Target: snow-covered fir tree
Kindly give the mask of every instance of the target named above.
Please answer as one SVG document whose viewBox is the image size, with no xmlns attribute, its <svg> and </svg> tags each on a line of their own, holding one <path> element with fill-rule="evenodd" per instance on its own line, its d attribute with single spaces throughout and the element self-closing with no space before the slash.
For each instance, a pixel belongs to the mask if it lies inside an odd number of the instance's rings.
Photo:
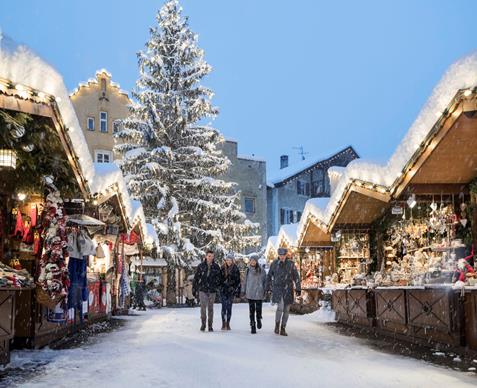
<svg viewBox="0 0 477 388">
<path fill-rule="evenodd" d="M 204 51 L 197 46 L 197 36 L 189 28 L 187 18 L 182 16 L 182 9 L 177 0 L 168 0 L 156 16 L 158 26 L 150 29 L 150 38 L 144 51 L 138 54 L 140 77 L 132 94 L 136 102 L 132 108 L 130 117 L 123 122 L 123 127 L 116 135 L 118 142 L 115 149 L 123 156 L 121 167 L 128 183 L 131 194 L 142 202 L 147 217 L 155 226 L 159 235 L 163 254 L 172 269 L 178 265 L 187 265 L 193 259 L 199 258 L 208 249 L 213 249 L 220 254 L 227 250 L 238 252 L 248 246 L 257 246 L 260 238 L 252 234 L 257 225 L 250 222 L 240 210 L 239 194 L 234 190 L 234 184 L 218 178 L 227 172 L 230 162 L 217 147 L 224 139 L 219 132 L 208 124 L 217 114 L 219 110 L 211 104 L 212 91 L 201 85 L 201 80 L 212 70 L 204 59 Z"/>
</svg>

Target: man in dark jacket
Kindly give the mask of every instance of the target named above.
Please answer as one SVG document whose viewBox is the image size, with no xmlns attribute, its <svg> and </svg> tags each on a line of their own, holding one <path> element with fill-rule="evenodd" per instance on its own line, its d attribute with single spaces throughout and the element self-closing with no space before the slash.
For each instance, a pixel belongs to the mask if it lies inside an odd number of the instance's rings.
<svg viewBox="0 0 477 388">
<path fill-rule="evenodd" d="M 200 300 L 201 314 L 201 320 L 202 324 L 200 330 L 205 332 L 207 317 L 208 319 L 208 331 L 213 332 L 213 323 L 214 303 L 217 290 L 219 289 L 222 283 L 221 271 L 219 265 L 214 262 L 214 252 L 208 251 L 206 254 L 206 259 L 198 266 L 194 277 L 193 288 L 193 294 Z"/>
<path fill-rule="evenodd" d="M 287 258 L 287 248 L 278 248 L 278 259 L 274 260 L 270 267 L 270 268 L 267 278 L 267 290 L 272 290 L 272 303 L 277 303 L 275 333 L 280 335 L 287 336 L 286 330 L 286 326 L 289 314 L 291 304 L 294 302 L 294 294 L 301 295 L 301 286 L 299 274 L 293 261 Z"/>
</svg>

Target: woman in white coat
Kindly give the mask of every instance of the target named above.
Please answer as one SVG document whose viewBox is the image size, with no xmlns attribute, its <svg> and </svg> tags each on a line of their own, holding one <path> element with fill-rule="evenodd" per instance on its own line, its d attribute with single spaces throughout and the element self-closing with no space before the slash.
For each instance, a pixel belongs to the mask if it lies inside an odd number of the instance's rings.
<svg viewBox="0 0 477 388">
<path fill-rule="evenodd" d="M 266 275 L 265 269 L 261 268 L 258 262 L 258 255 L 252 255 L 245 275 L 245 279 L 242 286 L 242 292 L 248 300 L 249 306 L 251 333 L 256 335 L 256 329 L 262 329 L 262 303 L 265 297 Z"/>
</svg>

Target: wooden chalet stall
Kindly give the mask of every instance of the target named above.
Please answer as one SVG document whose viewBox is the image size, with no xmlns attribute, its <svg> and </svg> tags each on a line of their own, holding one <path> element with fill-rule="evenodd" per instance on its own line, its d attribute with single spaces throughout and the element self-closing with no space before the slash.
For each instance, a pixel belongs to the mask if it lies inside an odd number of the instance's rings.
<svg viewBox="0 0 477 388">
<path fill-rule="evenodd" d="M 90 275 L 96 272 L 104 287 L 99 283 L 95 301 L 106 315 L 107 311 L 109 265 L 104 264 L 105 248 L 101 255 L 93 251 L 94 244 L 75 244 L 80 233 L 89 241 L 97 236 L 116 236 L 121 229 L 129 230 L 127 220 L 132 221 L 134 212 L 122 176 L 117 166 L 115 174 L 106 176 L 93 163 L 75 113 L 60 75 L 25 47 L 18 47 L 6 37 L 0 37 L 0 160 L 0 311 L 0 363 L 7 362 L 10 342 L 19 347 L 42 347 L 78 328 L 76 318 L 88 319 L 88 301 L 96 287 L 89 287 L 85 275 L 89 258 Z M 104 197 L 107 193 L 106 186 L 117 185 L 117 203 L 107 215 L 120 220 L 118 229 L 112 222 L 99 220 Z M 8 310 L 14 314 L 2 314 Z"/>
<path fill-rule="evenodd" d="M 353 325 L 362 325 L 367 320 L 379 333 L 425 344 L 440 344 L 453 347 L 464 346 L 476 351 L 476 297 L 475 258 L 477 215 L 476 211 L 477 185 L 477 157 L 474 151 L 477 146 L 477 100 L 475 87 L 468 88 L 469 77 L 456 68 L 451 70 L 441 83 L 416 122 L 387 165 L 376 168 L 378 178 L 368 179 L 361 171 L 358 175 L 356 167 L 342 178 L 341 191 L 326 226 L 333 236 L 359 231 L 368 234 L 369 244 L 368 256 L 369 264 L 363 277 L 354 276 L 347 289 L 334 291 L 333 302 L 338 321 Z M 453 90 L 452 77 L 462 78 L 463 89 Z M 439 117 L 430 115 L 430 108 L 440 111 Z M 449 97 L 447 106 L 442 106 L 443 94 Z M 351 286 L 360 282 L 362 286 L 361 290 Z M 340 267 L 340 253 L 337 253 L 337 262 Z"/>
<path fill-rule="evenodd" d="M 344 190 L 342 200 L 338 202 L 336 210 L 332 213 L 328 227 L 336 245 L 336 277 L 331 283 L 346 284 L 348 288 L 337 287 L 332 294 L 332 303 L 336 311 L 338 321 L 369 327 L 374 326 L 375 306 L 374 292 L 366 286 L 366 279 L 372 262 L 370 252 L 370 228 L 375 219 L 379 217 L 387 206 L 390 196 L 384 186 L 357 179 L 353 179 Z"/>
</svg>

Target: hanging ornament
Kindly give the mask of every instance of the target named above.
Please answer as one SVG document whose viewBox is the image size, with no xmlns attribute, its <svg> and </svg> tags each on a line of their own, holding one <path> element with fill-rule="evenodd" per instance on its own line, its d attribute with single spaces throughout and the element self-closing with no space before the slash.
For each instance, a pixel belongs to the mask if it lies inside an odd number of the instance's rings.
<svg viewBox="0 0 477 388">
<path fill-rule="evenodd" d="M 12 136 L 16 139 L 18 139 L 24 136 L 25 132 L 25 128 L 22 126 L 15 126 L 10 132 Z"/>
<path fill-rule="evenodd" d="M 22 146 L 22 148 L 25 152 L 29 152 L 33 151 L 34 147 L 34 145 L 33 144 L 30 144 Z"/>
</svg>

